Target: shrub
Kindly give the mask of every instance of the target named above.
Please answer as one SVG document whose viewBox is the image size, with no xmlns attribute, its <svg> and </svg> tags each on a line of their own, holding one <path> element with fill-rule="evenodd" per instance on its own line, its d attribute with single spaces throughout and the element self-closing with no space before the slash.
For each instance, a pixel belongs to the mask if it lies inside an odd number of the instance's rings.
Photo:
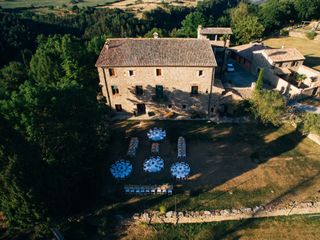
<svg viewBox="0 0 320 240">
<path fill-rule="evenodd" d="M 314 39 L 317 35 L 317 33 L 313 31 L 308 32 L 306 33 L 306 37 L 310 40 L 314 40 Z"/>
<path fill-rule="evenodd" d="M 303 128 L 305 132 L 309 132 L 317 134 L 320 134 L 320 115 L 318 114 L 311 113 L 307 113 L 304 117 L 304 119 Z"/>
<path fill-rule="evenodd" d="M 289 31 L 285 29 L 281 29 L 280 32 L 280 36 L 289 36 Z"/>
<path fill-rule="evenodd" d="M 271 123 L 273 125 L 277 126 L 281 125 L 282 121 L 281 119 L 283 115 L 285 112 L 286 106 L 284 98 L 283 98 L 279 92 L 271 90 L 263 90 L 259 91 L 255 91 L 253 95 L 253 97 L 251 101 L 252 107 L 252 111 L 257 119 L 260 119 L 263 124 L 267 124 Z"/>
<path fill-rule="evenodd" d="M 165 206 L 161 205 L 159 208 L 160 213 L 166 213 L 167 209 Z"/>
</svg>

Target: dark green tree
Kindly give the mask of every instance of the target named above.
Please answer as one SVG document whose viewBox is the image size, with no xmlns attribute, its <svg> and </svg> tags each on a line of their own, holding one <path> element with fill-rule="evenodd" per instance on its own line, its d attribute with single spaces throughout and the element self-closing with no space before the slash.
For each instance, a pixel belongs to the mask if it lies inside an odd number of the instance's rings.
<svg viewBox="0 0 320 240">
<path fill-rule="evenodd" d="M 47 211 L 46 206 L 43 201 L 46 193 L 45 188 L 47 184 L 43 181 L 45 173 L 45 168 L 43 162 L 41 162 L 39 155 L 35 148 L 31 145 L 15 130 L 11 126 L 1 115 L 0 120 L 0 186 L 0 207 L 8 223 L 8 229 L 10 234 L 28 234 L 39 237 L 48 233 L 50 220 L 47 217 Z"/>
<path fill-rule="evenodd" d="M 182 28 L 178 30 L 180 35 L 182 35 L 188 37 L 196 37 L 197 35 L 197 30 L 199 25 L 204 25 L 205 23 L 205 19 L 202 13 L 198 12 L 195 12 L 188 14 L 184 20 L 182 22 Z"/>
<path fill-rule="evenodd" d="M 253 97 L 251 101 L 252 106 L 252 110 L 254 114 L 257 119 L 261 120 L 262 123 L 267 124 L 271 123 L 272 124 L 276 126 L 278 126 L 282 124 L 282 119 L 284 112 L 285 114 L 286 105 L 284 99 L 280 93 L 276 91 L 270 90 L 262 90 L 260 91 L 255 91 L 253 95 Z"/>
<path fill-rule="evenodd" d="M 304 131 L 311 133 L 314 133 L 320 135 L 320 116 L 319 114 L 311 113 L 306 113 L 303 120 L 303 127 Z"/>
<path fill-rule="evenodd" d="M 259 73 L 256 83 L 255 90 L 257 91 L 261 91 L 263 87 L 263 82 L 264 70 L 262 67 L 259 72 Z"/>
<path fill-rule="evenodd" d="M 296 12 L 297 11 L 299 19 L 302 20 L 308 20 L 319 19 L 320 17 L 320 0 L 295 0 L 293 1 Z"/>
<path fill-rule="evenodd" d="M 92 200 L 95 195 L 98 185 L 97 167 L 108 144 L 108 136 L 109 132 L 105 116 L 105 105 L 101 105 L 97 100 L 96 84 L 96 78 L 91 78 L 92 74 L 87 74 L 85 70 L 92 71 L 85 63 L 89 59 L 83 60 L 86 56 L 85 44 L 80 44 L 78 39 L 67 36 L 60 37 L 55 36 L 41 39 L 39 47 L 31 60 L 30 73 L 31 79 L 26 81 L 19 87 L 19 91 L 12 92 L 9 98 L 0 100 L 0 109 L 6 119 L 33 145 L 39 149 L 39 155 L 47 169 L 47 175 L 45 179 L 39 178 L 39 182 L 47 182 L 46 196 L 48 195 L 46 203 L 51 217 L 57 219 L 78 210 Z M 48 63 L 48 70 L 43 66 Z M 76 42 L 73 46 L 70 42 Z"/>
<path fill-rule="evenodd" d="M 250 11 L 249 7 L 246 3 L 242 2 L 236 7 L 237 8 L 232 9 L 231 13 L 232 25 L 233 30 L 238 43 L 247 43 L 251 41 L 256 40 L 261 37 L 263 33 L 265 28 L 264 27 L 259 21 L 258 17 L 254 16 Z"/>
<path fill-rule="evenodd" d="M 10 62 L 9 64 L 1 69 L 0 70 L 0 98 L 10 94 L 12 91 L 16 91 L 23 82 L 28 79 L 26 67 L 21 63 L 19 62 Z"/>
<path fill-rule="evenodd" d="M 275 31 L 289 24 L 291 20 L 295 20 L 296 18 L 296 12 L 294 8 L 293 3 L 291 0 L 285 0 L 281 1 L 277 0 L 270 0 L 261 5 L 259 9 L 259 17 L 268 32 L 270 32 Z"/>
</svg>

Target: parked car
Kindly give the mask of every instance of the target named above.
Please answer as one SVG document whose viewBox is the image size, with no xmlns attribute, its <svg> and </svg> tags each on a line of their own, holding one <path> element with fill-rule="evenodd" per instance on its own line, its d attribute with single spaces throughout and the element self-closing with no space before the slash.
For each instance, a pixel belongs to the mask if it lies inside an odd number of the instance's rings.
<svg viewBox="0 0 320 240">
<path fill-rule="evenodd" d="M 234 65 L 232 63 L 228 63 L 227 66 L 227 72 L 234 72 L 235 70 Z"/>
</svg>

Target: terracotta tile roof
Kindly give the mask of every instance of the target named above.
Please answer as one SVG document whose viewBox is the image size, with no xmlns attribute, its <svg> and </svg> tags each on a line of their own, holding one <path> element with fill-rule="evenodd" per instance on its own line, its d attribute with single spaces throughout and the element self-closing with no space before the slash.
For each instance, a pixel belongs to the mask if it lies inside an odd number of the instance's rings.
<svg viewBox="0 0 320 240">
<path fill-rule="evenodd" d="M 251 98 L 253 92 L 251 88 L 236 88 L 230 87 L 232 88 L 226 88 L 226 92 L 227 91 L 220 99 L 220 103 L 227 103 L 231 101 L 238 101 L 247 100 Z"/>
<path fill-rule="evenodd" d="M 233 34 L 232 29 L 230 28 L 202 28 L 200 31 L 200 33 L 205 35 L 214 34 L 220 35 L 229 34 Z"/>
<path fill-rule="evenodd" d="M 272 62 L 281 62 L 292 61 L 305 60 L 305 57 L 295 48 L 285 48 L 281 49 L 270 49 L 264 50 L 264 52 Z"/>
<path fill-rule="evenodd" d="M 105 44 L 96 63 L 96 66 L 111 66 L 115 67 L 124 66 L 193 66 L 211 67 L 217 66 L 216 60 L 209 41 L 207 40 L 180 38 L 119 38 L 117 39 L 109 39 Z"/>
<path fill-rule="evenodd" d="M 256 43 L 248 43 L 250 44 L 246 44 L 237 46 L 230 48 L 230 49 L 234 51 L 240 56 L 250 61 L 252 61 L 253 53 L 254 51 L 265 50 L 263 49 L 268 49 L 269 47 L 262 45 L 264 44 Z"/>
</svg>

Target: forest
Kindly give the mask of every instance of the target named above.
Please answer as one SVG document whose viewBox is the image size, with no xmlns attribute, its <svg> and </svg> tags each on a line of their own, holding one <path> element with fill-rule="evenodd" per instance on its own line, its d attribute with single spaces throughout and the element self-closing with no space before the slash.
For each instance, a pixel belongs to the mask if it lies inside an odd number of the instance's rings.
<svg viewBox="0 0 320 240">
<path fill-rule="evenodd" d="M 0 9 L 0 185 L 0 208 L 7 222 L 5 227 L 0 232 L 8 237 L 19 236 L 23 239 L 45 239 L 53 228 L 58 228 L 65 223 L 68 217 L 78 213 L 91 206 L 97 201 L 101 187 L 101 164 L 108 160 L 106 154 L 110 141 L 111 130 L 108 125 L 108 111 L 102 99 L 96 97 L 99 93 L 98 78 L 94 65 L 101 48 L 106 38 L 117 37 L 152 37 L 152 33 L 156 31 L 160 37 L 195 37 L 198 25 L 217 27 L 233 27 L 234 34 L 233 42 L 241 44 L 269 36 L 278 34 L 283 27 L 299 24 L 302 20 L 320 19 L 320 0 L 269 0 L 259 5 L 236 0 L 203 0 L 194 8 L 166 6 L 143 13 L 141 20 L 133 14 L 119 9 L 75 8 L 71 14 L 60 16 L 52 14 L 42 15 L 19 9 Z"/>
</svg>

